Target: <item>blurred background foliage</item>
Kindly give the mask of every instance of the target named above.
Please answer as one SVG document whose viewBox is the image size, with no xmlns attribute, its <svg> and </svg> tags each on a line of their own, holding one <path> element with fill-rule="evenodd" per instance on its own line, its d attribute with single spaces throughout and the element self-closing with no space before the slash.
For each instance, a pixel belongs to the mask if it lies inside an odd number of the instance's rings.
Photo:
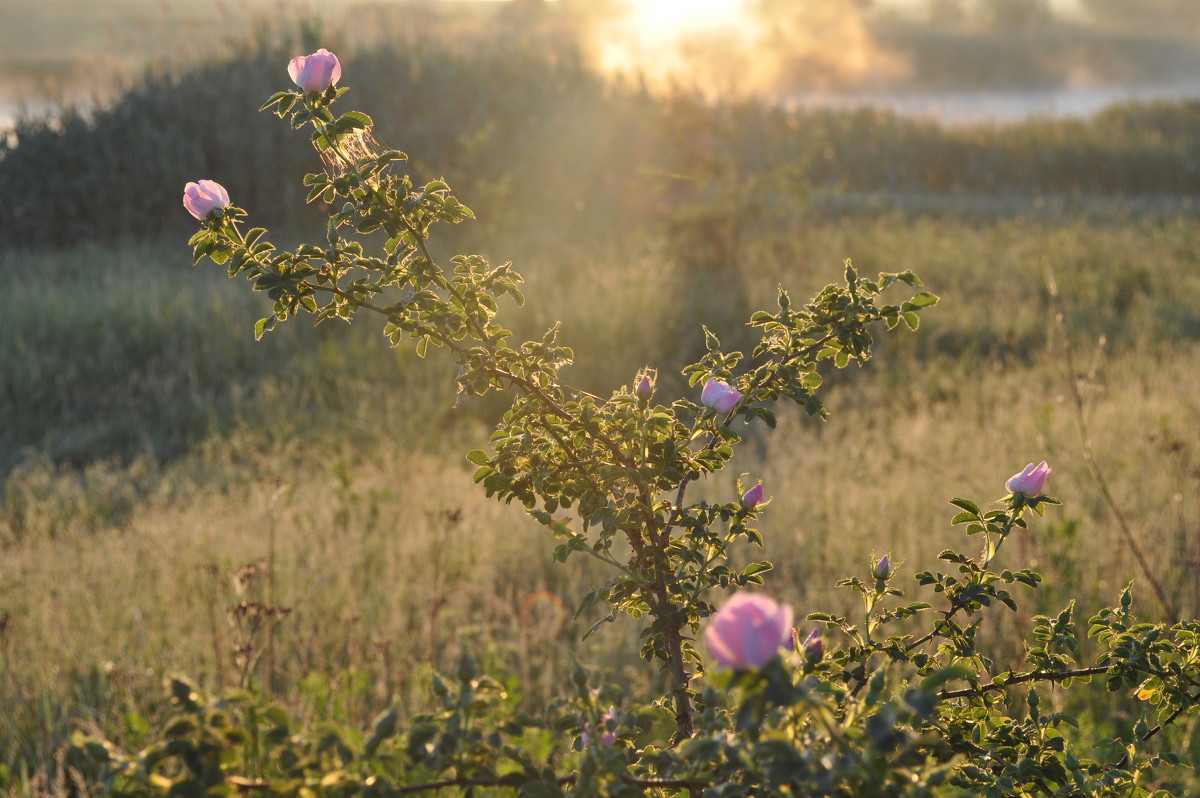
<svg viewBox="0 0 1200 798">
<path fill-rule="evenodd" d="M 799 109 L 734 92 L 716 96 L 706 87 L 680 79 L 664 87 L 636 77 L 612 78 L 593 67 L 594 49 L 573 25 L 583 23 L 567 9 L 494 14 L 493 24 L 438 25 L 438 14 L 412 15 L 407 4 L 368 8 L 336 27 L 316 16 L 282 28 L 260 25 L 257 35 L 214 60 L 152 69 L 110 102 L 98 107 L 68 106 L 55 115 L 20 118 L 0 150 L 0 235 L 12 245 L 181 235 L 188 227 L 172 207 L 176 185 L 201 174 L 219 176 L 243 205 L 272 227 L 294 227 L 317 219 L 319 209 L 305 211 L 294 177 L 313 165 L 306 142 L 255 109 L 277 84 L 277 65 L 291 53 L 329 46 L 339 51 L 354 87 L 346 102 L 373 109 L 378 139 L 410 151 L 418 177 L 443 176 L 470 196 L 486 221 L 482 232 L 551 226 L 596 238 L 653 214 L 668 215 L 721 188 L 745 187 L 766 176 L 786 177 L 822 192 L 989 197 L 1013 193 L 1081 197 L 1196 194 L 1200 174 L 1200 104 L 1193 102 L 1131 102 L 1111 107 L 1089 120 L 1043 116 L 1008 125 L 940 126 L 936 121 L 872 107 Z M 1059 26 L 1018 35 L 915 24 L 909 20 L 873 33 L 872 48 L 907 53 L 905 85 L 929 88 L 1033 89 L 1071 65 L 1089 75 L 1127 60 L 1110 51 L 1122 42 L 1090 28 Z M 1143 43 L 1154 57 L 1200 66 L 1200 49 L 1194 39 L 1172 40 L 1182 56 L 1156 38 Z M 764 1 L 759 13 L 787 16 Z M 372 32 L 356 42 L 357 25 Z M 1151 74 L 1159 67 L 1132 58 Z"/>
</svg>

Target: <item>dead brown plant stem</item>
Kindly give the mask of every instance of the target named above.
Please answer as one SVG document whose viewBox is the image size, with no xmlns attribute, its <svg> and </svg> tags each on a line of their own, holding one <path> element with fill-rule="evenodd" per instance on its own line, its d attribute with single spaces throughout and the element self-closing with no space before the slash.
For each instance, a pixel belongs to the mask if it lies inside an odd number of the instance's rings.
<svg viewBox="0 0 1200 798">
<path fill-rule="evenodd" d="M 273 490 L 268 503 L 267 535 L 268 539 L 268 550 L 266 570 L 267 588 L 267 597 L 266 604 L 273 610 L 278 606 L 276 602 L 275 579 L 276 546 L 275 535 L 274 505 L 278 495 L 277 490 Z M 278 623 L 270 623 L 267 630 L 265 672 L 263 682 L 264 688 L 268 696 L 273 695 L 273 683 L 275 671 L 274 648 L 275 631 Z"/>
<path fill-rule="evenodd" d="M 226 683 L 225 674 L 225 657 L 217 611 L 219 598 L 220 578 L 219 570 L 216 564 L 201 565 L 208 577 L 206 592 L 206 602 L 214 660 L 214 671 L 216 683 L 219 687 L 224 688 Z"/>
<path fill-rule="evenodd" d="M 1052 275 L 1048 278 L 1048 289 L 1055 303 L 1057 314 L 1056 320 L 1062 329 L 1069 385 L 1073 401 L 1074 415 L 1081 439 L 1083 457 L 1093 478 L 1100 490 L 1105 503 L 1116 521 L 1123 540 L 1130 550 L 1164 610 L 1167 622 L 1173 624 L 1179 621 L 1179 612 L 1141 550 L 1124 516 L 1095 457 L 1091 437 L 1084 410 L 1084 402 L 1077 375 L 1067 305 Z"/>
</svg>

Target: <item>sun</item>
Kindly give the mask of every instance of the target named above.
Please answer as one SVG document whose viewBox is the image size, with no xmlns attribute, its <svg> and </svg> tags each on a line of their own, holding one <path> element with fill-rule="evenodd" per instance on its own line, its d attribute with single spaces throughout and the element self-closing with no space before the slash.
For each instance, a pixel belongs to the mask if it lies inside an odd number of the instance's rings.
<svg viewBox="0 0 1200 798">
<path fill-rule="evenodd" d="M 674 2 L 667 0 L 628 0 L 629 20 L 644 38 L 651 40 L 669 40 L 690 32 L 719 29 L 725 27 L 740 27 L 746 15 L 744 0 L 681 0 Z"/>
<path fill-rule="evenodd" d="M 601 43 L 600 66 L 607 71 L 635 70 L 650 77 L 660 77 L 683 68 L 683 53 L 698 40 L 735 42 L 745 39 L 751 25 L 751 15 L 746 8 L 746 0 L 624 0 L 618 4 L 621 13 L 604 32 Z"/>
</svg>

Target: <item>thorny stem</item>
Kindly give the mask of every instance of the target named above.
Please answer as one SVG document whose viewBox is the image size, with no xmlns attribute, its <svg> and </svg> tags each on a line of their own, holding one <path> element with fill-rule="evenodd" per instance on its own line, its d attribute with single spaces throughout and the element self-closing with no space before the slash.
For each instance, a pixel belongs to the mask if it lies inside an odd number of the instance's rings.
<svg viewBox="0 0 1200 798">
<path fill-rule="evenodd" d="M 991 541 L 991 534 L 985 523 L 983 532 L 984 538 L 984 548 L 980 558 L 980 571 L 986 571 L 998 553 L 1000 547 L 1011 532 L 1014 524 L 1022 511 L 1016 510 L 1014 514 L 1006 518 L 1004 525 L 999 533 L 999 537 L 993 548 Z"/>
<path fill-rule="evenodd" d="M 555 402 L 536 385 L 501 370 L 488 369 L 498 376 L 508 379 L 535 396 L 555 413 L 566 420 L 574 420 L 573 416 Z M 401 219 L 402 223 L 411 236 L 424 259 L 440 274 L 445 273 L 434 259 L 426 243 L 424 234 L 416 228 L 406 219 Z M 634 464 L 612 440 L 596 432 L 596 437 L 609 449 L 623 466 L 632 469 Z M 476 339 L 490 346 L 493 342 L 476 320 L 468 314 L 467 319 L 468 326 L 474 327 Z M 639 481 L 637 487 L 641 498 L 649 515 L 653 517 L 653 502 L 645 485 Z M 353 168 L 356 164 L 334 139 L 330 138 L 334 151 L 349 167 Z M 465 310 L 465 298 L 455 288 L 451 281 L 443 278 L 444 286 Z M 327 126 L 318 120 L 314 120 L 314 126 L 319 128 L 328 137 Z M 631 542 L 637 547 L 639 542 L 631 538 Z M 386 314 L 382 309 L 372 308 Z"/>
<path fill-rule="evenodd" d="M 1141 738 L 1141 742 L 1145 743 L 1162 731 L 1163 727 L 1172 723 L 1184 712 L 1197 704 L 1200 700 L 1200 692 L 1190 697 L 1189 701 L 1178 708 L 1167 718 L 1163 721 L 1147 731 Z M 1112 767 L 1119 768 L 1123 768 L 1127 766 L 1129 762 L 1129 752 L 1127 751 L 1121 759 Z"/>
<path fill-rule="evenodd" d="M 568 420 L 574 420 L 574 416 L 556 403 L 534 384 L 506 370 L 489 368 L 490 373 L 519 387 L 536 396 L 557 415 Z M 362 309 L 378 313 L 398 323 L 401 321 L 386 309 L 355 297 L 335 286 L 319 285 L 304 281 L 302 285 L 308 288 L 334 294 Z M 434 329 L 413 324 L 413 328 L 416 332 L 429 336 L 459 354 L 466 352 L 457 342 Z M 543 424 L 542 426 L 577 463 L 586 477 L 586 471 L 581 467 L 586 464 L 552 426 Z M 640 539 L 632 541 L 636 549 L 640 547 Z"/>
<path fill-rule="evenodd" d="M 688 688 L 691 676 L 684 665 L 682 646 L 682 625 L 668 623 L 662 631 L 672 683 L 678 738 L 689 738 L 693 732 L 692 706 Z M 589 430 L 589 434 L 613 455 L 616 461 L 628 471 L 649 519 L 648 532 L 663 558 L 669 543 L 669 526 L 657 535 L 653 499 L 649 486 L 644 481 L 635 477 L 635 463 L 629 454 L 621 449 L 611 438 L 596 430 Z M 303 281 L 299 285 L 309 290 L 331 293 L 361 309 L 372 311 L 430 337 L 461 355 L 466 351 L 463 346 L 438 330 L 398 319 L 386 309 L 344 291 L 335 283 L 327 285 Z M 485 370 L 535 398 L 550 412 L 568 422 L 576 423 L 579 419 L 560 404 L 535 382 L 505 369 L 487 365 Z M 658 606 L 668 611 L 674 607 L 666 581 L 665 565 L 655 558 L 653 565 L 654 578 L 649 587 L 654 595 Z M 440 275 L 445 273 L 430 254 L 422 233 L 405 220 L 405 226 L 422 256 Z M 496 343 L 468 312 L 466 320 L 474 338 L 492 350 Z M 465 311 L 466 300 L 450 281 L 443 278 L 440 282 Z M 580 459 L 550 425 L 542 424 L 547 431 L 573 459 Z M 628 536 L 635 551 L 641 551 L 644 545 L 639 532 L 631 531 Z M 245 247 L 245 239 L 235 227 L 231 225 L 237 242 Z"/>
<path fill-rule="evenodd" d="M 785 366 L 790 362 L 814 351 L 828 343 L 833 334 L 829 334 L 809 346 L 792 353 L 779 361 L 779 367 Z M 683 498 L 690 482 L 700 475 L 696 471 L 685 475 L 679 486 L 673 508 L 677 512 L 683 508 Z M 720 439 L 719 433 L 714 433 L 702 451 L 714 450 Z M 731 425 L 737 408 L 733 408 L 725 417 L 725 421 L 721 425 L 721 429 Z M 674 521 L 670 521 L 662 532 L 666 538 L 670 538 Z M 780 373 L 777 368 L 762 384 L 767 386 Z"/>
<path fill-rule="evenodd" d="M 948 621 L 955 613 L 965 605 L 952 605 L 948 610 L 944 611 L 944 618 L 937 622 L 932 630 L 906 646 L 905 651 L 911 651 L 932 639 L 939 634 L 941 625 Z"/>
<path fill-rule="evenodd" d="M 671 679 L 678 739 L 690 738 L 694 732 L 692 703 L 688 689 L 691 677 L 684 663 L 682 625 L 668 622 L 662 632 Z M 634 479 L 639 498 L 646 511 L 649 521 L 647 530 L 660 555 L 665 558 L 670 538 L 669 523 L 657 536 L 653 497 L 644 480 Z M 576 421 L 575 417 L 558 404 L 537 385 L 505 371 L 489 368 L 534 396 L 553 412 L 568 421 Z M 674 607 L 666 582 L 664 570 L 668 567 L 656 558 L 652 564 L 654 577 L 651 587 L 659 607 L 666 609 Z M 632 472 L 635 466 L 634 460 L 609 437 L 595 430 L 593 436 L 612 453 L 617 462 Z M 439 273 L 444 273 L 428 249 L 424 235 L 405 220 L 404 225 L 415 242 L 422 256 Z M 494 343 L 475 319 L 468 314 L 468 324 L 473 328 L 475 337 L 490 348 Z M 465 311 L 466 301 L 449 280 L 444 280 L 445 287 Z M 640 552 L 644 545 L 638 532 L 632 531 L 627 534 L 635 552 Z M 547 430 L 568 451 L 564 441 L 548 426 Z M 725 423 L 732 420 L 732 413 Z"/>
<path fill-rule="evenodd" d="M 557 402 L 535 383 L 504 369 L 487 367 L 489 373 L 518 387 L 528 394 L 534 396 L 554 414 L 567 421 L 577 421 L 576 417 Z M 348 294 L 336 286 L 318 285 L 304 281 L 303 286 L 332 293 L 352 303 L 357 307 L 375 312 L 400 323 L 388 310 Z M 595 436 L 614 456 L 618 463 L 625 468 L 632 470 L 635 464 L 619 446 L 609 438 L 597 432 Z M 457 342 L 433 329 L 416 326 L 416 330 L 437 340 L 460 355 L 466 351 Z M 440 272 L 442 268 L 432 259 L 421 235 L 405 222 L 406 226 L 417 241 L 424 258 Z M 649 514 L 653 515 L 653 505 L 646 486 L 639 481 L 637 485 L 640 497 Z M 468 324 L 474 328 L 476 339 L 488 345 L 494 343 L 469 315 Z M 546 431 L 569 453 L 573 451 L 552 428 L 545 426 Z M 445 281 L 445 286 L 465 308 L 465 301 L 449 281 Z M 634 546 L 638 548 L 640 540 L 630 539 Z"/>
<path fill-rule="evenodd" d="M 1109 666 L 1096 666 L 1074 670 L 1058 672 L 1034 671 L 1018 674 L 1004 680 L 998 684 L 993 682 L 975 687 L 943 691 L 938 693 L 938 699 L 943 700 L 978 697 L 991 692 L 1002 691 L 1013 685 L 1033 681 L 1042 681 L 1057 682 L 1073 678 L 1078 678 L 1105 673 L 1110 670 Z"/>
<path fill-rule="evenodd" d="M 677 736 L 682 739 L 690 737 L 693 731 L 690 695 L 687 691 L 691 676 L 683 665 L 681 625 L 669 625 L 663 632 L 667 647 L 669 668 L 671 672 L 676 708 Z M 651 538 L 664 554 L 669 543 L 671 532 L 683 509 L 684 496 L 691 481 L 699 475 L 694 471 L 685 475 L 677 489 L 669 520 L 656 538 L 651 528 Z M 671 606 L 670 598 L 665 586 L 661 568 L 656 566 L 654 592 L 663 606 Z M 780 361 L 781 367 L 790 360 L 812 351 L 827 342 L 831 336 L 827 335 L 823 339 Z M 718 431 L 714 431 L 704 450 L 711 450 L 716 447 L 721 437 Z M 728 428 L 735 417 L 736 408 L 726 414 L 720 428 Z M 765 382 L 769 382 L 779 372 L 775 371 Z"/>
<path fill-rule="evenodd" d="M 955 614 L 967 605 L 953 602 L 943 613 L 944 617 L 935 624 L 934 628 L 924 635 L 906 646 L 905 651 L 911 651 L 932 639 L 940 633 L 943 626 Z M 986 569 L 997 554 L 1000 546 L 1010 533 L 1016 517 L 1010 517 L 1006 522 L 1002 530 L 1000 538 L 992 552 L 992 557 L 987 557 L 987 550 L 990 544 L 986 541 L 984 550 L 981 554 L 981 570 Z M 985 536 L 989 534 L 985 528 L 984 532 Z"/>
</svg>

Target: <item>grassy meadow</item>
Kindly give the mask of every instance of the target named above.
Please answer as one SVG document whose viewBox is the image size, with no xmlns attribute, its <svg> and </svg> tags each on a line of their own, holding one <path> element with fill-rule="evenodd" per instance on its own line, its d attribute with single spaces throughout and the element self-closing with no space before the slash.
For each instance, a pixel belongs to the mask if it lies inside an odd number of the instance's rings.
<svg viewBox="0 0 1200 798">
<path fill-rule="evenodd" d="M 754 432 L 731 470 L 696 490 L 728 497 L 738 472 L 763 480 L 772 503 L 762 521 L 771 592 L 805 612 L 855 612 L 856 600 L 832 585 L 887 551 L 907 574 L 934 567 L 938 551 L 964 544 L 949 525 L 951 496 L 999 499 L 1006 478 L 1032 459 L 1051 462 L 1050 493 L 1063 501 L 1001 552 L 1006 565 L 1043 571 L 1047 585 L 1023 597 L 1018 617 L 984 630 L 1011 661 L 1020 661 L 1023 621 L 1076 599 L 1082 620 L 1133 581 L 1142 613 L 1164 616 L 1084 455 L 1090 449 L 1152 571 L 1184 618 L 1200 615 L 1200 229 L 1197 225 L 1200 111 L 1190 103 L 1114 107 L 1097 118 L 950 129 L 881 112 L 789 112 L 744 98 L 720 101 L 603 78 L 556 41 L 493 39 L 471 48 L 446 42 L 347 48 L 345 105 L 373 114 L 381 140 L 409 151 L 415 176 L 444 175 L 481 219 L 434 242 L 441 253 L 471 249 L 514 264 L 526 279 L 526 306 L 502 309 L 518 336 L 535 336 L 557 320 L 577 362 L 565 372 L 571 384 L 603 395 L 649 364 L 660 369 L 659 399 L 687 392 L 678 369 L 701 353 L 703 322 L 728 343 L 750 345 L 743 322 L 785 286 L 798 301 L 840 277 L 846 257 L 863 273 L 913 269 L 942 300 L 916 331 L 882 335 L 872 363 L 827 377 L 827 423 L 785 410 L 775 434 Z M 96 729 L 135 749 L 164 711 L 163 678 L 181 672 L 212 689 L 254 682 L 308 720 L 366 722 L 395 696 L 411 711 L 427 701 L 427 676 L 470 648 L 534 705 L 566 684 L 572 656 L 643 694 L 656 686 L 637 658 L 637 629 L 620 624 L 579 641 L 594 616 L 573 617 L 579 595 L 608 576 L 593 562 L 552 563 L 550 538 L 518 509 L 485 500 L 463 455 L 486 439 L 503 399 L 455 404 L 452 363 L 391 348 L 369 323 L 313 328 L 300 319 L 255 343 L 251 330 L 268 302 L 206 261 L 193 269 L 178 195 L 186 179 L 216 178 L 286 245 L 322 232 L 298 201 L 303 171 L 318 168 L 306 143 L 254 109 L 286 80 L 286 54 L 310 50 L 306 30 L 188 68 L 148 76 L 101 112 L 22 122 L 0 155 L 0 419 L 0 788 L 16 793 L 67 794 L 55 756 L 75 728 Z M 1071 709 L 1100 740 L 1125 731 L 1145 707 L 1095 691 Z M 199 114 L 217 102 L 234 125 L 204 126 Z"/>
</svg>

